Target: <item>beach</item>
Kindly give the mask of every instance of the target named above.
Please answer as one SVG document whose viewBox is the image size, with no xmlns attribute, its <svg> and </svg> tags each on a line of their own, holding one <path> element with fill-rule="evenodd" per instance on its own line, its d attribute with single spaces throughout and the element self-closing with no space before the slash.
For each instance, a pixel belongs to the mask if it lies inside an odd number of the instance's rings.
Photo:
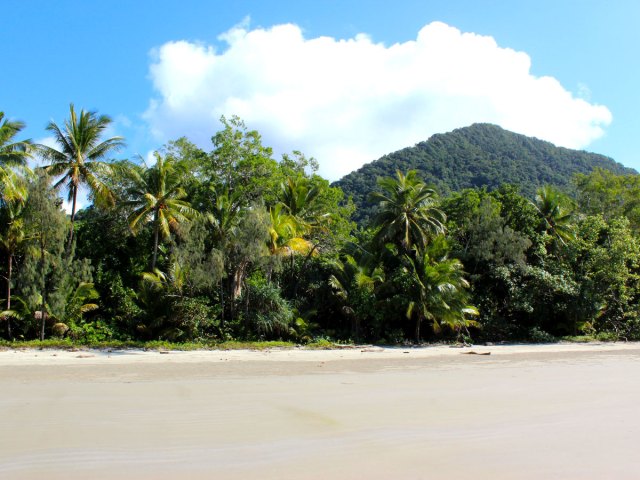
<svg viewBox="0 0 640 480">
<path fill-rule="evenodd" d="M 598 344 L 509 345 L 464 347 L 384 348 L 369 346 L 330 350 L 285 349 L 281 350 L 165 352 L 133 350 L 114 351 L 0 350 L 0 479 L 108 479 L 117 478 L 156 479 L 264 478 L 269 479 L 378 479 L 395 478 L 418 479 L 568 479 L 637 478 L 640 474 L 637 446 L 640 433 L 640 345 L 635 343 L 606 343 Z"/>
</svg>

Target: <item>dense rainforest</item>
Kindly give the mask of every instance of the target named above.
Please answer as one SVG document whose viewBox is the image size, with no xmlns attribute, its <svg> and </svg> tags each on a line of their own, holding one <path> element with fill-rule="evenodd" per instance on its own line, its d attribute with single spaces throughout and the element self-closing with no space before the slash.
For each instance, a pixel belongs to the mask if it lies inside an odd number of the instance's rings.
<svg viewBox="0 0 640 480">
<path fill-rule="evenodd" d="M 475 124 L 446 133 L 433 135 L 429 140 L 384 156 L 345 176 L 334 184 L 342 189 L 346 196 L 351 196 L 357 208 L 353 218 L 359 223 L 365 223 L 373 218 L 376 205 L 372 201 L 369 194 L 377 178 L 395 175 L 396 171 L 417 170 L 423 181 L 432 186 L 442 195 L 468 188 L 484 187 L 493 190 L 505 184 L 517 185 L 523 195 L 533 199 L 538 188 L 547 185 L 554 185 L 566 191 L 572 189 L 574 174 L 587 174 L 597 167 L 604 168 L 619 175 L 637 173 L 632 169 L 626 167 L 603 155 L 557 147 L 548 142 L 508 131 L 492 124 Z"/>
<path fill-rule="evenodd" d="M 640 339 L 640 177 L 608 159 L 562 149 L 483 124 L 455 131 L 455 137 L 436 136 L 415 148 L 429 154 L 433 170 L 420 169 L 423 161 L 410 155 L 391 170 L 378 161 L 333 185 L 317 174 L 317 162 L 297 151 L 276 160 L 270 148 L 237 117 L 221 119 L 221 129 L 213 134 L 208 151 L 181 137 L 158 149 L 153 160 L 113 160 L 125 139 L 107 136 L 111 118 L 72 107 L 64 124 L 49 123 L 47 129 L 57 141 L 54 148 L 19 139 L 23 124 L 0 117 L 0 272 L 3 291 L 0 318 L 0 336 L 6 340 L 61 337 L 87 343 L 111 340 L 152 340 L 217 342 L 232 339 L 281 339 L 304 343 L 318 338 L 375 342 L 546 340 L 577 335 L 616 339 Z M 78 193 L 88 191 L 93 205 L 77 211 Z M 494 156 L 478 154 L 479 137 L 493 145 Z M 552 155 L 556 163 L 542 167 L 537 159 Z M 28 169 L 28 159 L 38 157 L 43 167 Z M 69 200 L 70 215 L 62 207 L 61 194 Z M 506 168 L 508 155 L 522 166 Z M 480 176 L 482 161 L 493 165 Z"/>
</svg>

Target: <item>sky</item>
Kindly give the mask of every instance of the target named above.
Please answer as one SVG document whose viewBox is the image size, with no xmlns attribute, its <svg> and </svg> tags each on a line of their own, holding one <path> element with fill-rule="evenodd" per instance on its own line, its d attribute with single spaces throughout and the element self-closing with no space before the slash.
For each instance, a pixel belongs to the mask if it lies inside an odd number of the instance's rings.
<svg viewBox="0 0 640 480">
<path fill-rule="evenodd" d="M 298 150 L 319 160 L 321 174 L 332 181 L 383 155 L 442 133 L 478 122 L 488 122 L 560 145 L 604 154 L 640 171 L 636 142 L 640 128 L 640 64 L 636 50 L 640 44 L 640 2 L 636 0 L 510 0 L 394 0 L 255 1 L 183 0 L 179 2 L 158 0 L 43 1 L 4 1 L 0 34 L 4 54 L 0 69 L 0 109 L 7 117 L 27 123 L 23 137 L 44 143 L 52 142 L 45 128 L 50 120 L 62 125 L 69 112 L 69 104 L 110 116 L 114 121 L 108 134 L 125 136 L 127 147 L 117 158 L 148 157 L 168 141 L 185 136 L 209 152 L 213 148 L 209 138 L 221 128 L 220 117 L 238 115 L 250 129 L 257 129 L 276 155 Z"/>
</svg>

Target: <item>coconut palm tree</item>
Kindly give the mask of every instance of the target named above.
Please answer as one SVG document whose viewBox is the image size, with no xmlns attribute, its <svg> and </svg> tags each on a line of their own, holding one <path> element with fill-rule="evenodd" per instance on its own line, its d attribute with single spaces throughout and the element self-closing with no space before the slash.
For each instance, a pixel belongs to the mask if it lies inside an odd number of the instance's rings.
<svg viewBox="0 0 640 480">
<path fill-rule="evenodd" d="M 128 198 L 122 205 L 133 210 L 128 218 L 130 227 L 135 234 L 145 222 L 149 221 L 153 222 L 153 236 L 154 240 L 152 260 L 150 266 L 151 272 L 155 271 L 160 237 L 165 238 L 169 237 L 172 231 L 176 231 L 181 223 L 187 221 L 195 215 L 195 211 L 191 207 L 190 203 L 185 200 L 186 193 L 182 186 L 182 180 L 185 173 L 181 165 L 170 158 L 165 158 L 155 151 L 156 164 L 149 168 L 145 166 L 131 165 L 129 172 L 130 185 L 126 193 Z"/>
<path fill-rule="evenodd" d="M 342 305 L 342 312 L 352 320 L 352 333 L 355 339 L 359 340 L 362 320 L 368 315 L 372 314 L 375 298 L 375 289 L 384 279 L 384 273 L 381 266 L 368 262 L 366 257 L 357 259 L 346 253 L 342 258 L 331 263 L 333 273 L 330 276 L 328 282 L 335 296 Z"/>
<path fill-rule="evenodd" d="M 312 185 L 309 179 L 301 177 L 296 179 L 288 177 L 286 181 L 281 184 L 280 201 L 286 208 L 289 214 L 306 221 L 312 221 L 314 204 L 321 192 L 317 185 Z"/>
<path fill-rule="evenodd" d="M 17 200 L 23 203 L 26 193 L 26 186 L 23 178 L 13 169 L 18 168 L 28 173 L 27 159 L 30 158 L 33 150 L 33 145 L 30 140 L 15 140 L 15 136 L 25 127 L 24 123 L 17 121 L 10 121 L 4 118 L 4 113 L 0 111 L 0 202 Z"/>
<path fill-rule="evenodd" d="M 15 121 L 10 121 L 4 118 L 5 114 L 0 111 L 0 167 L 25 166 L 27 160 L 31 155 L 33 145 L 30 140 L 15 141 L 15 137 L 25 126 L 24 122 Z"/>
<path fill-rule="evenodd" d="M 288 256 L 300 253 L 304 254 L 310 252 L 313 247 L 312 243 L 303 237 L 309 229 L 305 223 L 301 222 L 295 217 L 286 213 L 285 208 L 283 204 L 278 203 L 269 210 L 270 215 L 269 238 L 268 244 L 271 255 Z"/>
<path fill-rule="evenodd" d="M 448 257 L 448 247 L 443 236 L 439 236 L 434 239 L 423 252 L 414 257 L 405 256 L 408 266 L 408 272 L 413 285 L 412 298 L 407 307 L 406 316 L 410 318 L 415 315 L 416 319 L 415 339 L 420 342 L 420 329 L 422 321 L 426 320 L 431 322 L 433 330 L 437 333 L 444 325 L 459 333 L 463 329 L 478 324 L 468 317 L 478 315 L 478 309 L 468 304 L 466 290 L 470 285 L 464 277 L 463 264 L 457 259 Z"/>
<path fill-rule="evenodd" d="M 573 223 L 574 213 L 573 202 L 568 197 L 553 186 L 548 185 L 538 189 L 535 199 L 533 204 L 543 220 L 544 230 L 551 234 L 555 242 L 564 245 L 575 237 L 575 231 Z"/>
<path fill-rule="evenodd" d="M 421 251 L 428 242 L 428 237 L 445 232 L 444 223 L 446 219 L 445 214 L 436 207 L 436 192 L 420 181 L 415 170 L 409 170 L 406 175 L 397 170 L 396 178 L 388 177 L 380 179 L 377 183 L 383 191 L 371 193 L 371 199 L 379 204 L 379 212 L 375 218 L 374 223 L 378 229 L 373 240 L 378 244 L 394 243 L 406 254 L 411 254 L 414 250 Z"/>
<path fill-rule="evenodd" d="M 71 228 L 68 246 L 72 244 L 78 190 L 83 184 L 88 186 L 94 201 L 99 205 L 113 205 L 115 201 L 114 195 L 104 182 L 103 177 L 109 173 L 108 164 L 102 162 L 106 157 L 124 146 L 124 141 L 122 137 L 116 136 L 103 140 L 102 138 L 112 121 L 108 116 L 89 111 L 82 110 L 77 114 L 73 104 L 71 104 L 69 117 L 62 127 L 53 122 L 48 123 L 46 129 L 51 132 L 61 150 L 40 144 L 39 149 L 44 159 L 52 163 L 45 167 L 45 171 L 53 177 L 60 177 L 54 187 L 58 188 L 64 185 L 68 193 L 68 199 L 71 203 Z"/>
</svg>

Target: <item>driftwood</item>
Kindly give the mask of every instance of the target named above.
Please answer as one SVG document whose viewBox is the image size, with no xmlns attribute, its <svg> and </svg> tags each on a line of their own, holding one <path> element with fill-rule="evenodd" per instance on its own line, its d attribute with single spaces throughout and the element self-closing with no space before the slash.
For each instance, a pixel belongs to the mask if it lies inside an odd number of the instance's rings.
<svg viewBox="0 0 640 480">
<path fill-rule="evenodd" d="M 469 351 L 467 352 L 459 352 L 462 354 L 479 355 L 491 355 L 491 352 L 484 352 L 480 353 L 473 351 Z"/>
</svg>

